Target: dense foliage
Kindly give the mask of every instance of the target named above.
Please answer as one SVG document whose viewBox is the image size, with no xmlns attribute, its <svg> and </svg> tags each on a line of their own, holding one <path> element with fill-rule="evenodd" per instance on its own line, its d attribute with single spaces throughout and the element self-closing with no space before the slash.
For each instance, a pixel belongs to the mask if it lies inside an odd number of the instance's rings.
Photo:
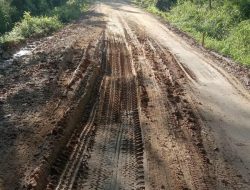
<svg viewBox="0 0 250 190">
<path fill-rule="evenodd" d="M 197 41 L 201 41 L 202 35 L 205 34 L 205 47 L 216 50 L 221 53 L 229 56 L 242 63 L 250 65 L 250 0 L 220 0 L 216 1 L 204 0 L 181 0 L 177 1 L 171 0 L 137 0 L 137 3 L 144 6 L 150 11 L 163 17 L 182 30 L 193 36 Z"/>
<path fill-rule="evenodd" d="M 66 3 L 65 0 L 64 1 L 58 0 L 51 0 L 53 1 L 47 0 L 0 0 L 0 33 L 3 33 L 9 30 L 14 26 L 15 22 L 20 21 L 20 19 L 22 19 L 24 12 L 30 12 L 31 14 L 36 16 L 46 14 L 56 6 L 60 6 Z"/>
<path fill-rule="evenodd" d="M 4 42 L 10 42 L 14 41 L 14 42 L 23 40 L 26 38 L 46 35 L 58 29 L 62 26 L 61 22 L 56 18 L 58 17 L 48 17 L 44 16 L 36 17 L 32 17 L 29 12 L 25 12 L 22 20 L 15 25 L 11 32 L 7 33 L 0 39 Z"/>
<path fill-rule="evenodd" d="M 177 0 L 159 0 L 156 2 L 156 6 L 159 10 L 164 11 L 166 11 L 170 9 L 171 7 L 177 3 Z"/>
<path fill-rule="evenodd" d="M 8 30 L 9 29 L 10 29 L 12 21 L 12 16 L 14 12 L 15 9 L 14 8 L 10 6 L 10 3 L 4 0 L 0 0 L 0 34 Z"/>
<path fill-rule="evenodd" d="M 86 0 L 0 0 L 0 35 L 3 34 L 0 38 L 0 44 L 8 42 L 14 42 L 22 40 L 28 37 L 30 37 L 46 35 L 56 30 L 61 27 L 63 22 L 68 22 L 79 17 L 82 11 L 84 11 L 86 7 Z"/>
</svg>

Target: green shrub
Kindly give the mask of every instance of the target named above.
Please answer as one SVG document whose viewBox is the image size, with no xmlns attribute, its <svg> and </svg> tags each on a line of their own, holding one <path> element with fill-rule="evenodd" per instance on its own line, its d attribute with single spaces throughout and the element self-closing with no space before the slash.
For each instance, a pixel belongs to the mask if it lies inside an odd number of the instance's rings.
<svg viewBox="0 0 250 190">
<path fill-rule="evenodd" d="M 250 0 L 228 0 L 228 2 L 230 2 L 232 4 L 236 5 L 239 9 L 241 13 L 241 16 L 245 19 L 250 19 Z"/>
<path fill-rule="evenodd" d="M 51 15 L 56 15 L 62 22 L 66 23 L 76 19 L 79 18 L 82 12 L 86 11 L 87 7 L 87 1 L 85 0 L 68 0 L 66 4 L 58 7 L 56 7 L 51 11 Z"/>
<path fill-rule="evenodd" d="M 68 4 L 63 6 L 57 7 L 55 7 L 53 11 L 52 10 L 51 15 L 56 15 L 59 19 L 60 20 L 65 23 L 75 19 L 79 18 L 79 17 L 81 13 L 80 7 L 76 5 L 70 5 Z"/>
<path fill-rule="evenodd" d="M 170 9 L 171 7 L 177 3 L 177 0 L 157 0 L 156 5 L 157 8 L 162 11 L 166 11 Z"/>
<path fill-rule="evenodd" d="M 87 0 L 35 0 L 37 1 L 29 0 L 22 1 L 18 0 L 0 0 L 0 45 L 7 44 L 17 43 L 27 38 L 32 37 L 45 36 L 58 29 L 63 25 L 62 22 L 68 22 L 75 19 L 79 18 L 82 12 L 86 12 L 87 6 L 91 2 Z M 3 33 L 10 29 L 12 28 L 11 32 Z M 30 11 L 35 15 L 35 16 L 30 16 Z M 20 19 L 21 15 L 19 14 L 23 14 L 22 20 Z M 38 15 L 48 15 L 46 16 L 37 16 Z M 28 10 L 28 13 L 23 11 Z M 14 21 L 15 25 L 11 22 Z M 1 33 L 3 34 L 1 37 Z M 17 7 L 17 9 L 14 8 Z"/>
<path fill-rule="evenodd" d="M 3 33 L 10 29 L 12 22 L 11 16 L 14 11 L 14 10 L 10 5 L 10 3 L 4 0 L 0 0 L 0 33 Z"/>
<path fill-rule="evenodd" d="M 37 15 L 36 16 L 44 14 L 49 12 L 54 6 L 58 4 L 59 5 L 66 2 L 64 1 L 66 0 L 56 0 L 58 1 L 52 0 L 53 1 L 49 0 L 11 0 L 11 6 L 16 7 L 18 11 L 17 11 L 15 15 L 13 15 L 13 19 L 14 21 L 18 21 L 22 18 L 24 11 L 29 12 L 33 15 Z"/>
<path fill-rule="evenodd" d="M 25 12 L 22 20 L 15 25 L 11 32 L 10 32 L 6 34 L 2 37 L 0 42 L 5 43 L 3 42 L 19 41 L 29 37 L 44 36 L 56 30 L 62 26 L 61 22 L 59 21 L 57 17 L 48 17 L 44 16 L 40 17 L 32 17 L 29 12 Z"/>
</svg>

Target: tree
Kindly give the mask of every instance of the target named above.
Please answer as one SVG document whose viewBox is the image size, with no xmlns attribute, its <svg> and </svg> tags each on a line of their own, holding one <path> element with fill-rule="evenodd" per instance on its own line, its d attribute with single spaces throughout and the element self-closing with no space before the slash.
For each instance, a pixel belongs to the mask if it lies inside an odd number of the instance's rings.
<svg viewBox="0 0 250 190">
<path fill-rule="evenodd" d="M 212 4 L 211 0 L 209 0 L 209 9 L 212 9 Z"/>
</svg>

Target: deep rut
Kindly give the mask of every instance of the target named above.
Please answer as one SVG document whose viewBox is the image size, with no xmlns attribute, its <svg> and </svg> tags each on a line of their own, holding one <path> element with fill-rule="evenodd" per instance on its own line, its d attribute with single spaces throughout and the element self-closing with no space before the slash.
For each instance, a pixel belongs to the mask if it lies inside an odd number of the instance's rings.
<svg viewBox="0 0 250 190">
<path fill-rule="evenodd" d="M 144 189 L 143 148 L 143 141 L 141 132 L 139 115 L 138 110 L 137 80 L 132 71 L 132 56 L 127 45 L 122 37 L 110 35 L 104 36 L 103 41 L 104 47 L 102 51 L 102 55 L 101 66 L 103 74 L 103 79 L 100 86 L 98 99 L 93 107 L 87 123 L 83 125 L 82 130 L 79 134 L 74 134 L 68 145 L 73 144 L 72 149 L 63 156 L 64 162 L 61 162 L 60 155 L 53 167 L 55 172 L 51 172 L 50 182 L 46 189 L 54 189 L 59 190 L 68 189 L 105 189 L 109 190 L 114 189 Z M 65 163 L 60 165 L 56 162 Z"/>
</svg>

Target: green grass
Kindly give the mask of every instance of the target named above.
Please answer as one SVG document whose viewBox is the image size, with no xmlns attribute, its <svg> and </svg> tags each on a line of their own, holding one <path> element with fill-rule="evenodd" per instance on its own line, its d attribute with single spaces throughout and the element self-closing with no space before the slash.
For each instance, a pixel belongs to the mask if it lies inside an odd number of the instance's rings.
<svg viewBox="0 0 250 190">
<path fill-rule="evenodd" d="M 80 5 L 76 3 L 72 3 L 72 4 L 69 3 L 64 6 L 56 7 L 52 10 L 50 14 L 52 15 L 56 15 L 59 19 L 61 21 L 64 23 L 66 23 L 76 19 L 80 17 L 81 14 L 87 10 L 88 6 L 88 4 L 80 4 Z"/>
<path fill-rule="evenodd" d="M 250 65 L 250 20 L 248 19 L 244 20 L 238 7 L 234 5 L 230 4 L 223 4 L 216 6 L 214 6 L 212 10 L 209 10 L 207 6 L 203 5 L 196 5 L 188 1 L 180 4 L 175 5 L 169 12 L 164 12 L 159 10 L 152 4 L 146 8 L 147 10 L 152 13 L 160 16 L 171 23 L 178 28 L 187 33 L 199 42 L 201 41 L 202 35 L 205 32 L 205 47 L 216 51 L 222 54 L 230 57 L 236 61 L 246 65 Z"/>
<path fill-rule="evenodd" d="M 71 0 L 73 1 L 68 1 L 66 4 L 62 6 L 56 7 L 48 13 L 47 12 L 47 16 L 31 16 L 30 12 L 25 12 L 21 21 L 17 22 L 10 32 L 8 32 L 0 36 L 0 46 L 15 44 L 25 40 L 25 39 L 33 37 L 39 37 L 46 36 L 61 28 L 63 24 L 79 18 L 82 13 L 86 11 L 88 5 L 85 1 L 85 3 L 79 3 L 75 1 Z"/>
<path fill-rule="evenodd" d="M 56 16 L 52 17 L 43 16 L 39 17 L 32 17 L 29 12 L 25 12 L 22 20 L 15 25 L 11 32 L 7 33 L 0 38 L 0 44 L 16 43 L 21 41 L 27 38 L 34 37 L 38 37 L 45 36 L 57 30 L 62 27 L 62 24 Z"/>
</svg>

